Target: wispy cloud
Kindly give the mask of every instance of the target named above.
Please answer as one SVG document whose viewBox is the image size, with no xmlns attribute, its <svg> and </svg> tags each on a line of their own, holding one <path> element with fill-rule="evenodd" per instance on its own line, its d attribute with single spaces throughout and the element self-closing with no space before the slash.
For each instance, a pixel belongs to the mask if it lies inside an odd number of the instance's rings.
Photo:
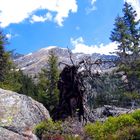
<svg viewBox="0 0 140 140">
<path fill-rule="evenodd" d="M 96 0 L 90 0 L 90 6 L 86 8 L 86 14 L 92 13 L 91 12 L 96 10 L 98 8 L 95 6 Z"/>
<path fill-rule="evenodd" d="M 53 20 L 55 22 L 60 26 L 63 26 L 63 23 L 64 19 L 68 17 L 70 12 L 77 12 L 77 8 L 78 8 L 76 1 L 77 0 L 0 0 L 0 25 L 1 27 L 5 27 L 13 23 L 19 23 L 25 20 L 25 19 L 29 19 L 29 21 L 34 19 L 34 23 L 35 21 L 39 22 L 40 21 L 44 22 L 44 19 L 46 14 L 41 17 L 33 16 L 35 12 L 39 11 L 40 10 L 46 10 L 51 13 L 51 12 L 56 13 Z M 46 19 L 45 20 L 46 22 Z"/>
<path fill-rule="evenodd" d="M 7 35 L 6 33 L 6 38 L 10 40 L 12 38 L 12 34 L 8 33 Z"/>
<path fill-rule="evenodd" d="M 8 40 L 12 40 L 10 39 L 20 36 L 18 34 L 8 33 L 5 35 Z"/>
<path fill-rule="evenodd" d="M 132 5 L 132 7 L 136 10 L 137 14 L 137 18 L 139 21 L 140 17 L 140 0 L 125 0 L 123 1 L 127 2 Z"/>
<path fill-rule="evenodd" d="M 98 45 L 100 46 L 94 45 L 89 45 L 85 44 L 84 39 L 81 37 L 75 39 L 71 38 L 71 43 L 74 49 L 71 51 L 75 53 L 77 52 L 78 53 L 84 53 L 88 54 L 97 53 L 109 55 L 114 52 L 115 52 L 117 48 L 117 44 L 115 43 L 110 43 L 106 45 L 102 44 Z"/>
<path fill-rule="evenodd" d="M 48 21 L 52 21 L 53 17 L 51 13 L 48 12 L 46 15 L 42 16 L 33 15 L 31 18 L 30 22 L 32 23 L 37 22 L 43 22 Z"/>
</svg>

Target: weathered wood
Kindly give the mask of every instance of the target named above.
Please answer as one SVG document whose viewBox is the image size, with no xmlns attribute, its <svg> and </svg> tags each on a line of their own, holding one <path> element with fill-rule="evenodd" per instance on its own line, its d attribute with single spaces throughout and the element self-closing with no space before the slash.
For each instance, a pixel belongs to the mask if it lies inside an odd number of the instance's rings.
<svg viewBox="0 0 140 140">
<path fill-rule="evenodd" d="M 83 77 L 91 77 L 100 76 L 99 69 L 95 72 L 93 74 L 92 70 L 92 66 L 94 66 L 94 70 L 95 69 L 105 63 L 105 61 L 103 61 L 100 59 L 99 59 L 94 62 L 92 62 L 90 58 L 86 58 L 88 59 L 84 59 L 77 64 L 75 65 L 71 58 L 72 64 L 73 65 L 69 65 L 62 62 L 59 63 L 62 64 L 66 65 L 60 74 L 60 75 L 58 83 L 58 88 L 60 92 L 59 97 L 59 104 L 55 111 L 53 116 L 54 120 L 64 119 L 68 117 L 68 116 L 75 117 L 77 116 L 79 119 L 80 122 L 84 117 L 86 120 L 84 113 L 87 109 L 86 110 L 85 106 L 86 99 L 83 98 L 86 97 L 86 88 L 84 85 L 83 81 Z M 86 115 L 88 114 L 86 111 Z M 71 54 L 70 55 L 71 57 Z M 83 70 L 80 70 L 81 69 Z"/>
</svg>

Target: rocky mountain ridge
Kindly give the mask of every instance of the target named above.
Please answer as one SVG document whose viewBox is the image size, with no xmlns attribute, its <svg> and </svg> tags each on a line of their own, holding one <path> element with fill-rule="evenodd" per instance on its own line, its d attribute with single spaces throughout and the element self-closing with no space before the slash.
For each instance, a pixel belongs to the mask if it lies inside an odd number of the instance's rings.
<svg viewBox="0 0 140 140">
<path fill-rule="evenodd" d="M 58 58 L 58 62 L 64 62 L 68 64 L 71 64 L 70 58 L 70 54 L 67 48 L 61 48 L 53 46 L 45 48 L 43 48 L 38 51 L 34 52 L 35 53 L 30 53 L 26 55 L 19 57 L 15 58 L 14 61 L 18 68 L 22 70 L 25 73 L 30 75 L 34 75 L 38 73 L 43 67 L 47 67 L 47 62 L 49 54 L 50 51 L 54 51 Z M 91 57 L 92 61 L 94 61 L 98 59 L 107 60 L 115 60 L 117 57 L 114 55 L 103 55 L 96 53 L 91 54 L 77 53 L 72 53 L 72 60 L 73 60 L 75 64 L 82 60 L 83 59 L 89 57 Z M 109 67 L 109 65 L 104 68 L 106 69 L 110 68 Z"/>
</svg>

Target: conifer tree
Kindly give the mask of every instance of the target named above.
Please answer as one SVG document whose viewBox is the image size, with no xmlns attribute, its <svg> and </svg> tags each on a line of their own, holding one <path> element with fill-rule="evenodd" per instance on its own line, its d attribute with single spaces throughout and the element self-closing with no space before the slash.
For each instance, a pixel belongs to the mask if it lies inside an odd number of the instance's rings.
<svg viewBox="0 0 140 140">
<path fill-rule="evenodd" d="M 14 69 L 10 70 L 6 73 L 6 74 L 4 78 L 3 82 L 0 82 L 0 88 L 6 89 L 7 90 L 11 90 L 16 92 L 20 92 L 19 91 L 21 87 L 21 84 L 19 82 L 20 77 L 19 72 Z"/>
<path fill-rule="evenodd" d="M 133 57 L 132 56 L 133 60 L 136 60 L 139 55 L 140 49 L 139 44 L 140 46 L 140 28 L 139 26 L 140 20 L 137 20 L 137 14 L 135 10 L 134 11 L 131 5 L 130 5 L 126 2 L 125 2 L 123 10 L 124 17 L 123 18 L 125 22 L 125 24 L 127 27 L 127 32 L 126 32 L 128 36 L 127 41 L 128 39 L 127 45 L 129 46 L 129 50 Z"/>
<path fill-rule="evenodd" d="M 8 53 L 5 52 L 5 46 L 7 43 L 7 39 L 5 35 L 4 35 L 2 31 L 0 31 L 0 82 L 2 82 L 3 81 L 8 68 L 8 61 L 9 57 Z"/>
<path fill-rule="evenodd" d="M 114 23 L 115 28 L 114 29 L 111 33 L 111 35 L 110 39 L 114 42 L 114 41 L 118 43 L 118 48 L 117 52 L 116 52 L 119 57 L 121 58 L 120 61 L 121 59 L 121 64 L 127 64 L 127 60 L 126 58 L 128 54 L 129 48 L 128 43 L 126 42 L 128 42 L 127 38 L 128 38 L 127 30 L 127 26 L 126 26 L 123 18 L 118 16 L 115 20 L 115 25 Z"/>
<path fill-rule="evenodd" d="M 115 21 L 114 28 L 112 32 L 111 31 L 111 35 L 110 39 L 114 42 L 118 43 L 118 49 L 116 53 L 117 53 L 120 59 L 119 64 L 118 66 L 120 71 L 124 71 L 127 76 L 128 80 L 128 83 L 129 91 L 133 92 L 135 91 L 139 91 L 140 93 L 140 89 L 138 86 L 140 83 L 140 72 L 139 74 L 140 68 L 140 28 L 139 26 L 140 20 L 137 20 L 137 16 L 136 11 L 132 8 L 133 7 L 126 2 L 125 2 L 123 10 L 123 15 L 122 17 L 118 16 Z"/>
<path fill-rule="evenodd" d="M 41 70 L 43 71 L 39 74 L 39 85 L 38 83 L 39 89 L 39 101 L 43 103 L 45 107 L 49 110 L 50 114 L 52 114 L 53 109 L 57 106 L 59 97 L 58 92 L 57 83 L 59 76 L 57 57 L 53 51 L 50 51 L 49 53 L 48 64 L 47 68 Z"/>
<path fill-rule="evenodd" d="M 26 95 L 31 97 L 37 100 L 38 92 L 37 87 L 34 82 L 32 78 L 27 75 L 25 75 L 20 69 L 18 73 L 17 72 L 18 76 L 18 82 L 20 85 L 20 87 L 18 91 L 17 90 L 18 93 Z"/>
</svg>

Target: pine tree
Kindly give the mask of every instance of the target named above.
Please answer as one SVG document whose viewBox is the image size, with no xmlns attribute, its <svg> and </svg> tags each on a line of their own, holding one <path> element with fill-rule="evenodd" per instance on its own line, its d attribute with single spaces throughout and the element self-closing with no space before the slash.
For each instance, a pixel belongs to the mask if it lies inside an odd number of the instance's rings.
<svg viewBox="0 0 140 140">
<path fill-rule="evenodd" d="M 117 53 L 117 54 L 121 59 L 120 58 L 121 62 L 119 63 L 124 64 L 128 64 L 128 63 L 127 59 L 129 50 L 128 42 L 127 25 L 126 27 L 125 22 L 123 18 L 118 16 L 115 20 L 115 25 L 114 23 L 115 28 L 114 29 L 111 33 L 111 37 L 110 38 L 114 43 L 114 40 L 117 44 L 118 42 L 118 49 L 116 53 Z"/>
<path fill-rule="evenodd" d="M 32 78 L 27 75 L 26 75 L 20 70 L 18 73 L 18 82 L 20 85 L 20 87 L 18 91 L 17 90 L 18 93 L 26 95 L 31 97 L 35 99 L 36 100 L 37 100 L 38 92 L 37 87 L 34 82 Z"/>
<path fill-rule="evenodd" d="M 137 20 L 137 15 L 135 10 L 133 10 L 132 6 L 127 3 L 124 4 L 124 8 L 123 10 L 125 23 L 128 28 L 128 36 L 129 34 L 128 38 L 129 42 L 128 42 L 130 54 L 130 59 L 129 61 L 130 65 L 127 70 L 127 74 L 129 81 L 129 86 L 132 93 L 135 89 L 136 90 L 140 92 L 140 86 L 139 88 L 140 80 L 140 49 L 140 20 Z"/>
<path fill-rule="evenodd" d="M 121 59 L 122 63 L 129 65 L 132 61 L 137 60 L 137 59 L 139 56 L 140 49 L 139 45 L 140 41 L 140 28 L 138 26 L 140 22 L 139 20 L 135 20 L 137 19 L 137 15 L 135 10 L 133 10 L 132 6 L 125 2 L 123 10 L 123 15 L 125 16 L 121 17 L 119 16 L 116 18 L 114 26 L 115 26 L 114 30 L 111 32 L 111 36 L 110 39 L 118 43 L 118 51 L 117 53 Z"/>
<path fill-rule="evenodd" d="M 39 85 L 38 83 L 39 89 L 39 101 L 43 103 L 45 107 L 49 110 L 50 114 L 52 114 L 53 109 L 57 106 L 58 102 L 58 98 L 59 96 L 58 94 L 57 83 L 59 75 L 59 73 L 57 63 L 57 57 L 53 51 L 50 51 L 49 54 L 48 63 L 48 67 L 44 69 L 42 69 L 42 71 L 39 75 Z"/>
<path fill-rule="evenodd" d="M 6 74 L 8 68 L 8 64 L 9 54 L 5 52 L 5 46 L 7 43 L 7 39 L 5 35 L 4 35 L 2 31 L 0 31 L 0 82 L 2 82 L 3 81 Z"/>
<path fill-rule="evenodd" d="M 19 77 L 20 79 L 19 72 L 14 69 L 13 69 L 9 71 L 8 71 L 5 76 L 3 82 L 0 82 L 0 87 L 7 90 L 11 90 L 16 92 L 20 92 L 19 91 L 21 87 L 21 84 L 19 82 Z"/>
<path fill-rule="evenodd" d="M 125 2 L 123 10 L 125 25 L 127 26 L 127 30 L 128 38 L 127 37 L 128 42 L 127 42 L 129 47 L 129 51 L 131 52 L 133 57 L 132 57 L 135 61 L 136 59 L 139 55 L 140 49 L 139 45 L 140 41 L 140 29 L 138 25 L 139 25 L 140 21 L 140 20 L 137 20 L 137 14 L 135 10 L 134 11 L 131 5 L 130 5 L 126 2 Z"/>
<path fill-rule="evenodd" d="M 27 95 L 33 97 L 35 99 L 37 99 L 37 91 L 38 93 L 37 87 L 34 83 L 32 79 L 28 76 L 23 74 L 23 72 L 17 69 L 14 63 L 11 58 L 12 58 L 12 51 L 10 52 L 6 52 L 4 47 L 7 43 L 7 39 L 5 35 L 4 35 L 2 31 L 0 33 L 0 88 L 1 88 L 14 91 L 19 93 Z"/>
<path fill-rule="evenodd" d="M 127 76 L 128 82 L 128 90 L 132 93 L 136 91 L 136 92 L 140 92 L 140 89 L 138 85 L 140 84 L 140 62 L 140 30 L 139 26 L 140 20 L 137 20 L 137 16 L 136 11 L 132 8 L 133 7 L 126 2 L 125 2 L 123 10 L 123 15 L 122 17 L 118 16 L 115 21 L 114 27 L 115 25 L 115 27 L 111 33 L 111 35 L 110 39 L 114 42 L 118 43 L 118 48 L 117 52 L 116 52 L 120 59 L 119 64 L 118 66 L 120 71 L 124 71 Z"/>
</svg>

